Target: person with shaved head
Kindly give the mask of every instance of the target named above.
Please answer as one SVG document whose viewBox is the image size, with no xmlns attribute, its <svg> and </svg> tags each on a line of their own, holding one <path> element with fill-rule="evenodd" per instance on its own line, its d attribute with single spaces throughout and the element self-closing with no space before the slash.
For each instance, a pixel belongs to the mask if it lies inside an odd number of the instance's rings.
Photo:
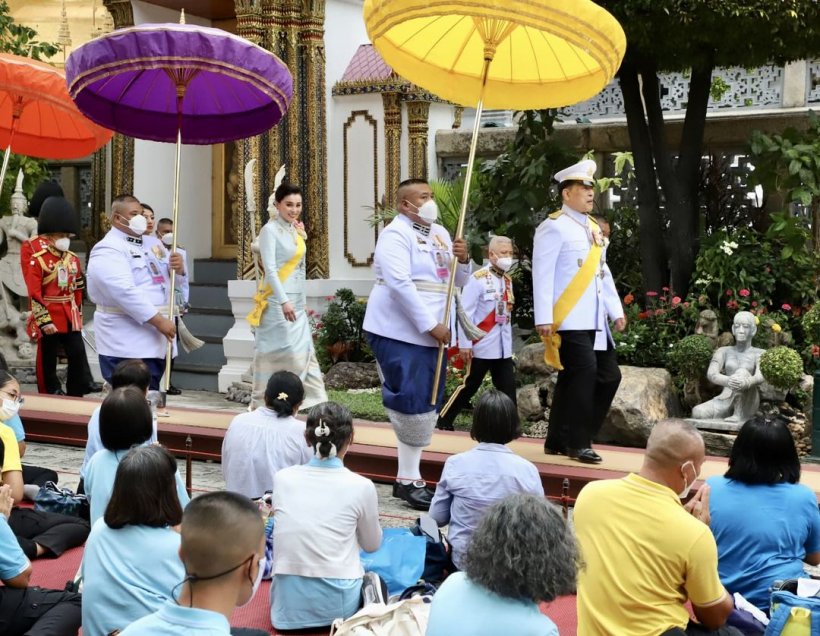
<svg viewBox="0 0 820 636">
<path fill-rule="evenodd" d="M 577 602 L 579 635 L 647 636 L 679 634 L 725 636 L 740 634 L 735 628 L 723 626 L 733 608 L 733 601 L 719 580 L 716 542 L 709 528 L 709 485 L 703 485 L 685 506 L 680 502 L 687 498 L 705 460 L 704 442 L 697 429 L 685 420 L 672 419 L 657 423 L 650 434 L 640 472 L 619 479 L 595 481 L 585 486 L 578 497 L 573 518 L 585 565 L 579 573 Z M 690 602 L 697 622 L 690 620 L 686 602 Z"/>
<path fill-rule="evenodd" d="M 232 634 L 229 619 L 235 607 L 247 604 L 257 591 L 264 568 L 264 526 L 257 507 L 247 497 L 231 492 L 210 492 L 197 497 L 186 508 L 182 517 L 180 555 L 186 574 L 176 598 L 168 601 L 156 612 L 133 623 L 121 632 L 121 636 L 215 636 Z M 232 633 L 248 636 L 268 633 L 260 630 L 236 630 Z"/>
<path fill-rule="evenodd" d="M 466 336 L 459 325 L 457 331 L 457 341 L 458 353 L 465 370 L 462 382 L 455 390 L 441 410 L 436 427 L 443 430 L 453 430 L 453 422 L 462 409 L 468 406 L 472 398 L 480 387 L 485 376 L 489 371 L 494 386 L 516 403 L 515 367 L 512 356 L 512 329 L 511 314 L 514 302 L 512 279 L 507 272 L 513 265 L 513 245 L 511 240 L 504 236 L 493 236 L 488 247 L 489 264 L 473 273 L 462 291 L 462 303 L 469 319 L 487 334 L 475 341 Z"/>
</svg>

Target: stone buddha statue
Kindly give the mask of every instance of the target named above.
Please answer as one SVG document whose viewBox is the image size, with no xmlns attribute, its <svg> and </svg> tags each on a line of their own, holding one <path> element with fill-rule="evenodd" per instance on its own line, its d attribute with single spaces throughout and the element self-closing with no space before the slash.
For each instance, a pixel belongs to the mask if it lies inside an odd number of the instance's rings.
<svg viewBox="0 0 820 636">
<path fill-rule="evenodd" d="M 718 396 L 694 407 L 692 411 L 693 420 L 711 420 L 720 419 L 741 424 L 754 415 L 759 407 L 760 399 L 759 387 L 764 380 L 759 367 L 759 360 L 763 350 L 752 346 L 752 340 L 756 332 L 755 316 L 749 312 L 741 311 L 735 315 L 732 328 L 735 342 L 733 346 L 721 346 L 715 351 L 707 371 L 707 380 L 723 388 Z"/>
</svg>

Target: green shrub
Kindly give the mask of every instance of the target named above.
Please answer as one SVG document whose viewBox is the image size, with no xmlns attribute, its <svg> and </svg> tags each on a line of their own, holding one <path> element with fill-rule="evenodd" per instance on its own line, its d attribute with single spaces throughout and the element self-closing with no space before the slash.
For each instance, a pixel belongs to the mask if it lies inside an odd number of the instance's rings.
<svg viewBox="0 0 820 636">
<path fill-rule="evenodd" d="M 809 344 L 820 345 L 820 303 L 816 303 L 803 315 L 801 323 L 802 324 L 805 340 Z"/>
<path fill-rule="evenodd" d="M 318 360 L 323 372 L 327 371 L 332 364 L 342 360 L 352 362 L 372 361 L 373 357 L 365 338 L 362 326 L 366 310 L 366 299 L 357 299 L 351 289 L 343 288 L 338 290 L 334 296 L 327 299 L 331 301 L 321 318 L 313 318 L 313 334 Z"/>
<path fill-rule="evenodd" d="M 683 376 L 688 379 L 698 379 L 705 374 L 712 357 L 714 351 L 711 339 L 703 335 L 691 335 L 685 337 L 673 345 L 668 357 L 669 363 L 675 373 Z"/>
<path fill-rule="evenodd" d="M 765 351 L 760 358 L 760 370 L 767 382 L 776 388 L 788 390 L 795 386 L 801 379 L 803 371 L 803 363 L 799 354 L 789 347 L 779 346 Z"/>
</svg>

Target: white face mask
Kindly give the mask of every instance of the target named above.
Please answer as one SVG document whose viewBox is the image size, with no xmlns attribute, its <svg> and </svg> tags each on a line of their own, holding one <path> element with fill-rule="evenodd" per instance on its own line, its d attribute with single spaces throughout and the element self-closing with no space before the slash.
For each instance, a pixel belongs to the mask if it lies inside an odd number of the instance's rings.
<svg viewBox="0 0 820 636">
<path fill-rule="evenodd" d="M 428 223 L 434 223 L 438 218 L 438 209 L 435 200 L 429 199 L 419 207 L 415 206 L 419 217 L 424 221 Z"/>
<path fill-rule="evenodd" d="M 256 594 L 261 584 L 262 579 L 263 575 L 266 565 L 266 558 L 262 557 L 259 561 L 258 566 L 258 571 L 252 585 L 252 590 L 250 595 L 246 601 L 237 607 L 243 607 L 249 604 Z"/>
<path fill-rule="evenodd" d="M 499 257 L 496 261 L 496 267 L 501 270 L 505 272 L 511 268 L 513 264 L 513 257 Z"/>
<path fill-rule="evenodd" d="M 54 247 L 58 250 L 64 252 L 68 250 L 70 246 L 70 238 L 61 238 L 54 241 Z"/>
<path fill-rule="evenodd" d="M 684 488 L 678 495 L 681 500 L 686 499 L 688 496 L 692 486 L 697 478 L 697 472 L 691 483 L 686 479 L 685 470 L 687 464 L 691 465 L 694 472 L 695 469 L 693 461 L 686 461 L 681 467 L 681 473 L 683 477 L 684 481 Z"/>
<path fill-rule="evenodd" d="M 173 243 L 173 234 L 172 232 L 168 232 L 161 237 L 161 242 L 166 246 L 171 247 Z"/>
<path fill-rule="evenodd" d="M 139 214 L 128 220 L 122 217 L 125 224 L 134 233 L 139 236 L 143 235 L 147 229 L 148 225 L 147 218 Z"/>
<path fill-rule="evenodd" d="M 2 408 L 0 408 L 0 420 L 5 421 L 9 420 L 18 413 L 20 406 L 19 401 L 4 398 L 2 401 Z"/>
</svg>

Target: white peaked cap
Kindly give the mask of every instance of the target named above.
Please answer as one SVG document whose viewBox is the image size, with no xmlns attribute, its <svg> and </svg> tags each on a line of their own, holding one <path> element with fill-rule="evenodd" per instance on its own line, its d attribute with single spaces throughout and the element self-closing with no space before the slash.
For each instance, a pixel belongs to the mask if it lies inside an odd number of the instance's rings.
<svg viewBox="0 0 820 636">
<path fill-rule="evenodd" d="M 594 176 L 597 166 L 594 160 L 583 160 L 558 172 L 554 176 L 555 181 L 562 183 L 568 181 L 578 181 L 590 186 L 594 185 Z"/>
</svg>

